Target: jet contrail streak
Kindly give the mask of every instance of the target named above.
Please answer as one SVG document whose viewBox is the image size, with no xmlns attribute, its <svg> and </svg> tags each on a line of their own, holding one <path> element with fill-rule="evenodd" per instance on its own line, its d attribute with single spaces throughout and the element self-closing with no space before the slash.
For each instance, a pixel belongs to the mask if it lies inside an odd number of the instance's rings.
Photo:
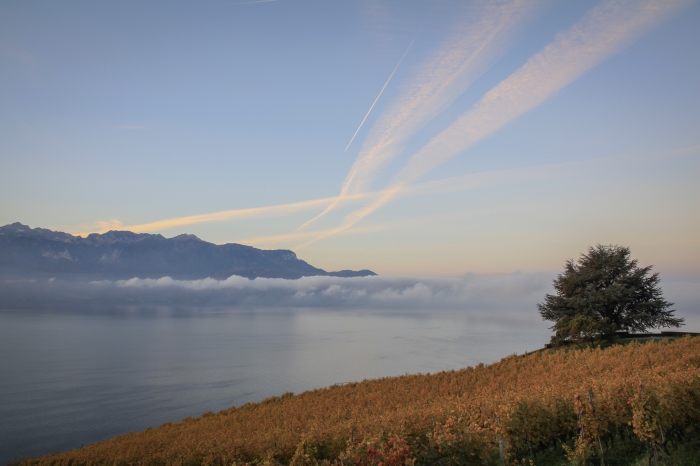
<svg viewBox="0 0 700 466">
<path fill-rule="evenodd" d="M 80 231 L 77 236 L 85 236 L 91 233 L 104 233 L 110 230 L 128 230 L 134 232 L 151 232 L 192 225 L 265 217 L 283 216 L 314 209 L 330 203 L 343 203 L 360 202 L 385 194 L 381 191 L 344 196 L 344 198 L 334 197 L 314 199 L 291 203 L 222 211 L 211 213 L 166 219 L 142 224 L 125 225 L 118 220 L 96 222 L 96 227 L 82 226 L 78 229 L 68 227 L 68 231 Z M 463 191 L 481 186 L 486 182 L 490 183 L 493 177 L 503 177 L 503 172 L 492 172 L 490 173 L 479 173 L 441 179 L 409 186 L 402 190 L 402 195 L 415 195 L 435 193 Z M 321 233 L 317 231 L 302 234 L 297 232 L 285 235 L 279 235 L 280 238 L 287 239 L 301 238 Z M 700 150 L 700 145 L 691 149 Z"/>
<path fill-rule="evenodd" d="M 324 232 L 320 231 L 307 231 L 288 234 L 243 238 L 235 240 L 240 244 L 264 248 L 274 248 L 280 243 L 291 241 L 301 241 L 315 236 Z M 373 233 L 386 230 L 390 228 L 390 224 L 382 224 L 362 227 L 350 228 L 341 233 L 343 235 L 351 235 Z"/>
<path fill-rule="evenodd" d="M 557 35 L 554 41 L 532 57 L 519 69 L 487 93 L 473 108 L 462 115 L 450 126 L 432 139 L 412 157 L 395 178 L 391 186 L 385 190 L 368 205 L 347 215 L 340 225 L 295 248 L 300 249 L 316 241 L 344 231 L 392 200 L 402 189 L 439 164 L 465 150 L 541 104 L 553 95 L 611 56 L 620 52 L 644 34 L 690 3 L 690 0 L 609 0 L 593 8 L 579 21 L 571 27 Z"/>
<path fill-rule="evenodd" d="M 120 221 L 99 222 L 100 227 L 96 232 L 103 233 L 111 229 L 127 229 L 134 232 L 144 232 L 155 231 L 189 225 L 258 217 L 283 215 L 317 208 L 337 200 L 335 197 L 331 197 L 285 204 L 223 211 L 212 213 L 167 219 L 143 224 L 129 225 L 123 225 Z M 95 230 L 77 234 L 80 236 L 87 235 Z M 352 200 L 352 196 L 347 196 L 345 200 Z M 356 198 L 367 196 L 364 194 Z"/>
<path fill-rule="evenodd" d="M 446 108 L 476 80 L 513 41 L 521 27 L 534 15 L 542 2 L 538 1 L 516 0 L 506 4 L 484 2 L 468 6 L 464 14 L 465 21 L 455 30 L 420 68 L 417 73 L 403 86 L 403 90 L 375 123 L 362 147 L 341 188 L 340 199 L 349 194 L 363 192 L 379 169 L 400 153 L 401 145 L 423 126 Z M 294 231 L 301 231 L 337 207 L 338 203 L 332 203 L 322 212 L 299 227 Z"/>
<path fill-rule="evenodd" d="M 346 152 L 357 135 L 374 107 L 379 99 L 401 64 L 414 42 L 417 36 L 417 34 L 410 43 L 396 66 L 373 103 L 354 134 L 351 139 L 345 150 Z"/>
<path fill-rule="evenodd" d="M 635 154 L 560 163 L 529 167 L 467 174 L 414 184 L 404 187 L 399 194 L 401 197 L 462 192 L 488 187 L 526 181 L 531 182 L 560 175 L 567 170 L 578 169 L 587 164 L 607 164 L 614 160 L 633 163 L 639 160 L 650 160 L 689 155 L 700 156 L 700 144 L 659 153 L 649 154 L 641 157 Z M 125 225 L 117 220 L 96 222 L 98 227 L 90 229 L 85 226 L 61 228 L 68 232 L 84 231 L 80 233 L 71 233 L 81 236 L 85 236 L 91 233 L 102 233 L 112 230 L 128 230 L 136 232 L 151 232 L 190 225 L 273 216 L 282 216 L 318 207 L 336 201 L 338 198 L 321 198 L 293 203 L 224 211 L 207 214 L 175 218 L 138 225 Z M 251 242 L 273 244 L 289 240 L 306 238 L 325 233 L 324 230 L 264 237 L 248 238 L 244 244 Z M 357 202 L 382 196 L 383 190 L 345 197 L 346 202 Z M 374 227 L 361 229 L 364 232 L 371 231 Z"/>
</svg>

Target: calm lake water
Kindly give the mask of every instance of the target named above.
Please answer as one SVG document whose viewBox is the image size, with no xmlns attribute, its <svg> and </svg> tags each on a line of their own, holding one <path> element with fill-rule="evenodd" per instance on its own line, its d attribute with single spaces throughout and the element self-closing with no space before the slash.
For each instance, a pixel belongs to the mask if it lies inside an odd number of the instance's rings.
<svg viewBox="0 0 700 466">
<path fill-rule="evenodd" d="M 549 339 L 546 325 L 502 323 L 497 319 L 475 319 L 467 313 L 440 311 L 420 312 L 253 309 L 178 309 L 162 307 L 145 310 L 128 309 L 82 312 L 0 311 L 0 465 L 28 454 L 33 456 L 71 449 L 117 435 L 238 405 L 291 391 L 296 393 L 330 384 L 411 373 L 433 372 L 492 362 L 515 352 L 520 353 L 540 348 Z"/>
</svg>

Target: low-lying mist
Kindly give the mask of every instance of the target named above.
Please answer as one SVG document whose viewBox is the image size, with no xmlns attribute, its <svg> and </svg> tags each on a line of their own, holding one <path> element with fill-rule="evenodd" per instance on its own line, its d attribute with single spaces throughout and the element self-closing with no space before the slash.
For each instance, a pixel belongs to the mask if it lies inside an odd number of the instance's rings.
<svg viewBox="0 0 700 466">
<path fill-rule="evenodd" d="M 5 307 L 23 307 L 60 301 L 169 304 L 173 303 L 209 305 L 300 308 L 357 309 L 425 309 L 493 311 L 500 310 L 534 310 L 536 302 L 551 290 L 552 274 L 529 274 L 516 273 L 507 275 L 483 275 L 469 274 L 456 278 L 412 277 L 385 276 L 350 278 L 324 277 L 306 277 L 296 280 L 261 278 L 252 280 L 234 275 L 227 279 L 175 280 L 171 278 L 87 281 L 55 279 L 15 280 L 4 279 L 0 284 L 0 297 Z"/>
<path fill-rule="evenodd" d="M 176 280 L 169 278 L 90 281 L 80 281 L 55 278 L 13 280 L 6 278 L 0 280 L 0 308 L 16 310 L 29 309 L 51 309 L 69 312 L 88 309 L 92 312 L 114 310 L 123 306 L 134 307 L 164 306 L 175 307 L 224 307 L 228 309 L 304 309 L 375 311 L 420 314 L 435 311 L 456 311 L 491 319 L 513 319 L 518 322 L 539 320 L 536 303 L 541 302 L 546 294 L 552 292 L 552 273 L 517 273 L 497 275 L 468 274 L 452 278 L 383 276 L 348 278 L 326 277 L 306 277 L 296 280 L 257 278 L 253 280 L 236 276 L 226 279 Z M 665 298 L 674 302 L 677 315 L 687 319 L 687 330 L 700 329 L 700 289 L 696 279 L 680 280 L 662 282 Z"/>
</svg>

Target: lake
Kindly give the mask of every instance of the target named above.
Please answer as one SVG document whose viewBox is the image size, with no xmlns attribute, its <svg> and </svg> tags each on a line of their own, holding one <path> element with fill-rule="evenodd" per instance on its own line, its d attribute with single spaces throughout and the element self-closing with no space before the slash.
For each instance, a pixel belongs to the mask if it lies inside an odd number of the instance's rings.
<svg viewBox="0 0 700 466">
<path fill-rule="evenodd" d="M 185 307 L 150 306 L 102 309 L 16 310 L 0 310 L 0 461 L 1 465 L 25 455 L 38 455 L 71 449 L 133 431 L 250 402 L 291 391 L 296 393 L 333 384 L 410 373 L 436 372 L 496 361 L 506 355 L 539 349 L 550 339 L 546 324 L 528 319 L 516 322 L 465 312 L 434 310 L 393 311 L 265 308 Z"/>
</svg>

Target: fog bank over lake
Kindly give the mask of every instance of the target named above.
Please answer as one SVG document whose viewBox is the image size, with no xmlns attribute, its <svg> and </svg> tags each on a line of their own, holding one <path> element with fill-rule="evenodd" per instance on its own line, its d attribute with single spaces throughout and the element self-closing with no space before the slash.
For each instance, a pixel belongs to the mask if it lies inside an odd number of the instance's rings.
<svg viewBox="0 0 700 466">
<path fill-rule="evenodd" d="M 507 355 L 540 349 L 550 338 L 549 324 L 541 320 L 535 306 L 551 289 L 552 274 L 514 274 L 504 275 L 467 275 L 456 278 L 372 277 L 355 278 L 309 277 L 298 280 L 230 278 L 226 280 L 175 281 L 170 279 L 87 282 L 70 282 L 59 280 L 0 280 L 0 400 L 0 464 L 26 454 L 35 455 L 72 448 L 118 435 L 292 391 L 296 393 L 333 384 L 409 373 L 434 372 L 493 362 Z M 677 316 L 688 318 L 687 331 L 697 331 L 698 282 L 690 279 L 661 282 L 666 298 L 676 302 Z"/>
<path fill-rule="evenodd" d="M 158 279 L 100 280 L 68 280 L 50 277 L 32 280 L 0 280 L 0 293 L 6 308 L 8 303 L 44 302 L 71 301 L 105 303 L 168 303 L 209 304 L 229 306 L 251 306 L 344 309 L 443 309 L 481 311 L 509 310 L 532 311 L 535 303 L 551 290 L 552 274 L 524 274 L 518 272 L 506 275 L 483 275 L 469 274 L 454 278 L 382 276 L 349 278 L 323 277 L 306 277 L 296 280 L 257 278 L 253 280 L 233 275 L 227 279 L 175 280 L 168 277 Z"/>
<path fill-rule="evenodd" d="M 54 309 L 58 312 L 123 312 L 126 307 L 136 306 L 142 313 L 150 306 L 166 305 L 173 309 L 197 306 L 232 308 L 267 308 L 372 311 L 417 314 L 451 310 L 484 320 L 497 319 L 500 324 L 528 322 L 541 324 L 536 305 L 548 293 L 553 293 L 552 280 L 556 273 L 515 273 L 508 274 L 466 274 L 460 277 L 419 277 L 381 276 L 346 278 L 317 276 L 292 280 L 269 278 L 248 279 L 234 275 L 226 279 L 177 280 L 167 277 L 157 279 L 91 280 L 85 277 L 75 280 L 47 277 L 31 280 L 0 277 L 0 308 L 16 310 L 25 308 L 38 309 Z M 700 277 L 693 275 L 678 275 L 666 277 L 662 275 L 661 285 L 666 299 L 674 303 L 677 316 L 686 318 L 687 326 L 700 329 Z"/>
</svg>

